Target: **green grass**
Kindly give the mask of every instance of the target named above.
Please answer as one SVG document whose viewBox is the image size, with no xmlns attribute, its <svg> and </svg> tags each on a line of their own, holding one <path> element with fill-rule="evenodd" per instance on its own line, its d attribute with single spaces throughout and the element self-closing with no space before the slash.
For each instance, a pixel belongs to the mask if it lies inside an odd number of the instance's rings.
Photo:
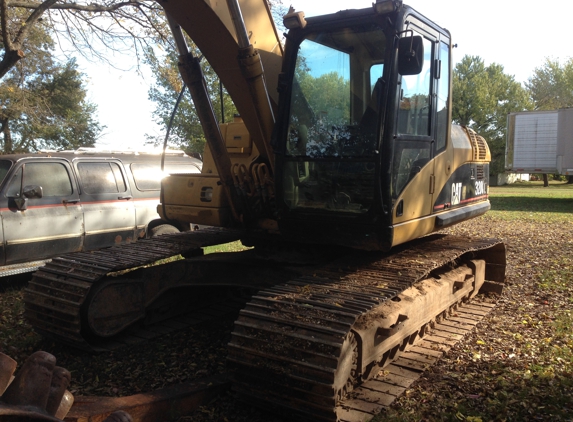
<svg viewBox="0 0 573 422">
<path fill-rule="evenodd" d="M 203 248 L 205 254 L 217 253 L 226 252 L 237 252 L 249 249 L 251 248 L 244 246 L 240 241 L 237 241 L 224 244 L 211 246 Z"/>
<path fill-rule="evenodd" d="M 570 221 L 573 213 L 573 184 L 568 184 L 564 182 L 551 182 L 548 187 L 543 187 L 543 182 L 523 182 L 514 184 L 497 187 L 490 187 L 490 201 L 492 207 L 489 216 L 505 220 L 520 219 L 548 222 Z"/>
<path fill-rule="evenodd" d="M 549 268 L 542 269 L 539 278 L 538 287 L 543 290 L 550 292 L 563 292 L 569 290 L 573 283 L 573 257 L 561 257 L 558 259 L 553 261 Z"/>
</svg>

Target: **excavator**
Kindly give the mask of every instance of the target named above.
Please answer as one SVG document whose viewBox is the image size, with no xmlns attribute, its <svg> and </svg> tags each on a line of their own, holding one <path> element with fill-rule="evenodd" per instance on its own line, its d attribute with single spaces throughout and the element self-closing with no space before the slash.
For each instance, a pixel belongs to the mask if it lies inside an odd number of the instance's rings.
<svg viewBox="0 0 573 422">
<path fill-rule="evenodd" d="M 284 46 L 266 0 L 157 0 L 164 8 L 179 54 L 179 70 L 194 102 L 207 142 L 202 173 L 170 175 L 163 180 L 158 211 L 163 219 L 209 226 L 202 230 L 166 235 L 98 251 L 73 253 L 54 259 L 36 273 L 25 292 L 26 317 L 39 333 L 81 349 L 105 350 L 120 341 L 130 327 L 141 327 L 206 304 L 215 305 L 230 295 L 246 296 L 230 338 L 228 360 L 237 394 L 258 406 L 294 412 L 299 419 L 337 421 L 336 403 L 394 359 L 438 320 L 481 291 L 501 291 L 505 277 L 505 246 L 498 240 L 446 235 L 439 230 L 488 212 L 490 150 L 485 140 L 468 128 L 452 125 L 452 46 L 450 33 L 399 0 L 375 0 L 371 7 L 306 18 L 303 12 L 291 10 L 284 16 Z M 220 124 L 204 83 L 200 62 L 204 57 L 215 70 L 239 112 L 234 121 Z M 252 248 L 239 252 L 202 255 L 203 247 L 238 240 Z M 201 51 L 201 58 L 190 53 L 183 30 Z M 153 261 L 180 254 L 184 259 L 148 267 Z"/>
</svg>

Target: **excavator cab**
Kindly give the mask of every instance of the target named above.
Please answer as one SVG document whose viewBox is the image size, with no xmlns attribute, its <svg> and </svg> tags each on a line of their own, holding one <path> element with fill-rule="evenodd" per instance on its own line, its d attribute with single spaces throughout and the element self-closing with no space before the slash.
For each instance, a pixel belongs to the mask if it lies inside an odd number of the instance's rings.
<svg viewBox="0 0 573 422">
<path fill-rule="evenodd" d="M 266 29 L 257 29 L 258 15 L 243 1 L 243 16 L 238 0 L 228 0 L 231 7 L 206 5 L 200 0 L 191 8 L 177 2 L 161 2 L 170 16 L 177 16 L 177 24 L 185 29 L 220 75 L 241 115 L 245 131 L 240 141 L 253 146 L 239 151 L 223 125 L 219 131 L 217 122 L 203 89 L 199 67 L 182 65 L 182 74 L 191 91 L 197 109 L 204 112 L 201 120 L 207 137 L 206 164 L 201 175 L 170 177 L 163 182 L 161 213 L 164 218 L 225 227 L 245 227 L 257 237 L 261 231 L 286 241 L 345 246 L 368 250 L 385 250 L 485 212 L 490 208 L 487 193 L 490 154 L 484 139 L 451 124 L 451 45 L 449 32 L 398 0 L 377 0 L 370 9 L 351 10 L 305 19 L 302 12 L 291 12 L 284 17 L 288 30 L 284 52 L 270 18 Z M 205 17 L 214 14 L 211 24 L 220 24 L 221 42 L 215 45 L 200 27 L 201 20 L 192 11 L 206 6 Z M 185 46 L 180 51 L 183 64 L 187 55 Z M 239 57 L 234 65 L 230 57 Z"/>
<path fill-rule="evenodd" d="M 305 24 L 291 29 L 288 35 L 279 90 L 281 97 L 274 142 L 277 155 L 277 201 L 280 211 L 279 225 L 283 234 L 300 240 L 321 238 L 323 242 L 329 242 L 367 249 L 387 249 L 393 245 L 393 226 L 396 220 L 412 209 L 408 219 L 423 218 L 431 213 L 430 177 L 433 173 L 432 157 L 445 150 L 449 106 L 449 34 L 409 8 L 387 1 L 379 14 L 376 8 L 344 11 L 331 15 L 307 19 Z M 418 193 L 415 205 L 410 197 L 406 205 L 401 196 L 413 182 Z M 424 180 L 422 190 L 419 182 L 414 182 L 423 173 Z"/>
<path fill-rule="evenodd" d="M 375 74 L 384 64 L 386 44 L 384 34 L 375 23 L 348 28 L 312 33 L 299 44 L 290 93 L 290 110 L 287 122 L 283 165 L 281 174 L 283 201 L 289 210 L 357 215 L 363 215 L 373 208 L 375 188 L 374 180 L 378 151 L 377 132 L 380 113 L 380 95 L 375 92 L 383 89 L 383 80 L 378 81 Z"/>
</svg>

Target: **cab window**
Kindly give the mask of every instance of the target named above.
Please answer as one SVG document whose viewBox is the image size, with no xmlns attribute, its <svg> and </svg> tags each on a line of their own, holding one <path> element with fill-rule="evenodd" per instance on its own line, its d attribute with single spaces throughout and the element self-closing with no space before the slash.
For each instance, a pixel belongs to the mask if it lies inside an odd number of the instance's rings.
<svg viewBox="0 0 573 422">
<path fill-rule="evenodd" d="M 419 74 L 401 76 L 400 97 L 398 116 L 398 134 L 425 136 L 430 136 L 430 110 L 431 106 L 432 68 L 432 42 L 428 39 L 423 37 L 424 51 L 424 62 L 422 70 Z"/>
<path fill-rule="evenodd" d="M 449 125 L 448 120 L 449 110 L 448 110 L 449 80 L 449 45 L 441 41 L 440 46 L 440 58 L 439 62 L 440 70 L 438 82 L 437 99 L 437 122 L 436 151 L 438 152 L 444 149 L 446 145 L 447 130 Z"/>
</svg>

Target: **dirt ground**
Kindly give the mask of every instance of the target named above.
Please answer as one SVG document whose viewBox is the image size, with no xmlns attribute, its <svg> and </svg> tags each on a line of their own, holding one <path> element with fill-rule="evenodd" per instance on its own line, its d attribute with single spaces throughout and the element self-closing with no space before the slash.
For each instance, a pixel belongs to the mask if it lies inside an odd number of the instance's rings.
<svg viewBox="0 0 573 422">
<path fill-rule="evenodd" d="M 494 311 L 440 361 L 434 366 L 386 412 L 377 417 L 376 421 L 395 420 L 419 421 L 458 420 L 477 421 L 573 420 L 573 320 L 571 312 L 573 301 L 573 218 L 551 222 L 525 218 L 503 218 L 488 215 L 465 223 L 448 230 L 453 233 L 500 238 L 504 240 L 507 250 L 507 285 Z"/>
<path fill-rule="evenodd" d="M 503 239 L 507 246 L 507 285 L 495 310 L 416 383 L 385 412 L 376 418 L 377 422 L 389 420 L 420 421 L 462 420 L 472 421 L 573 420 L 573 317 L 571 313 L 573 298 L 573 218 L 543 221 L 525 217 L 507 218 L 494 213 L 461 224 L 449 230 L 451 233 Z M 43 339 L 33 332 L 22 317 L 21 289 L 15 288 L 0 293 L 0 350 L 21 362 L 34 350 L 46 350 L 58 356 L 58 364 L 72 370 L 73 382 L 71 388 L 75 394 L 116 396 L 133 394 L 225 371 L 226 342 L 231 322 L 216 323 L 204 329 L 195 328 L 141 347 L 127 348 L 119 352 L 94 355 L 77 352 Z M 280 421 L 277 416 L 260 412 L 235 401 L 229 393 L 200 408 L 195 414 L 179 421 Z"/>
</svg>

